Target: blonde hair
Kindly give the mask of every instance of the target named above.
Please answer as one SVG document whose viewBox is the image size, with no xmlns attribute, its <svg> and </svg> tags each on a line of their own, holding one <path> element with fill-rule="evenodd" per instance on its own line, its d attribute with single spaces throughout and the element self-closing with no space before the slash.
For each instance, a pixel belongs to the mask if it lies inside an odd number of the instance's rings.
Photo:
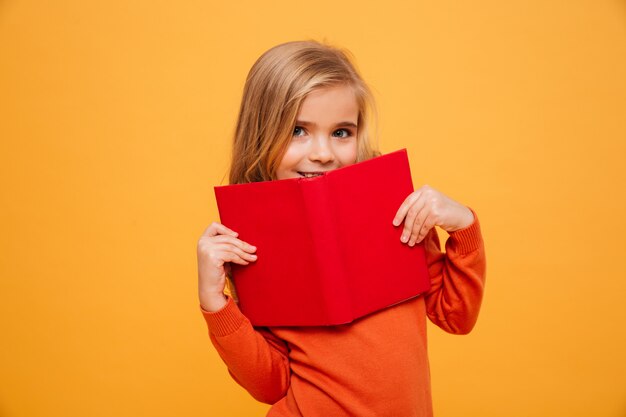
<svg viewBox="0 0 626 417">
<path fill-rule="evenodd" d="M 305 97 L 316 89 L 338 85 L 348 85 L 353 88 L 359 108 L 357 138 L 357 162 L 381 155 L 370 143 L 370 124 L 376 123 L 376 111 L 373 95 L 357 71 L 349 56 L 349 52 L 314 41 L 296 41 L 280 44 L 270 49 L 260 56 L 251 69 L 245 83 L 241 105 L 234 135 L 230 179 L 231 184 L 273 180 L 278 166 L 291 140 L 298 112 Z"/>
</svg>

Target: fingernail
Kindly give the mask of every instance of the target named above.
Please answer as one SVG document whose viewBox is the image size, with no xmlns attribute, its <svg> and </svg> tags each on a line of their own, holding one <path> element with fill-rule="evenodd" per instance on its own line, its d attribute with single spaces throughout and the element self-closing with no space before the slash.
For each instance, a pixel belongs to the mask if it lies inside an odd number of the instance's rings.
<svg viewBox="0 0 626 417">
<path fill-rule="evenodd" d="M 407 236 L 403 234 L 401 238 L 401 241 L 405 243 L 408 241 L 408 237 Z"/>
</svg>

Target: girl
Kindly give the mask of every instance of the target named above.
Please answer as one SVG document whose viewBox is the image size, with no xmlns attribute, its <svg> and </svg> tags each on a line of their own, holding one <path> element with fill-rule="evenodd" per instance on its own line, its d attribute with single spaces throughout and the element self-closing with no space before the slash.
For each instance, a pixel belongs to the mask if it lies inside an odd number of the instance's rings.
<svg viewBox="0 0 626 417">
<path fill-rule="evenodd" d="M 234 379 L 256 399 L 272 405 L 267 416 L 432 416 L 432 409 L 426 339 L 426 317 L 449 333 L 467 334 L 476 322 L 483 293 L 485 266 L 484 248 L 476 213 L 427 185 L 408 195 L 388 227 L 403 227 L 401 241 L 411 246 L 424 241 L 432 287 L 428 293 L 372 314 L 346 325 L 319 327 L 254 328 L 238 308 L 233 298 L 225 293 L 229 263 L 245 265 L 256 261 L 256 247 L 237 238 L 237 232 L 219 223 L 212 223 L 200 238 L 197 247 L 200 309 L 208 325 L 210 338 Z M 310 41 L 281 44 L 264 53 L 253 66 L 247 78 L 235 134 L 230 177 L 230 184 L 312 176 L 379 155 L 369 142 L 368 123 L 373 106 L 372 95 L 344 52 L 332 47 Z M 434 225 L 450 233 L 443 254 Z"/>
</svg>

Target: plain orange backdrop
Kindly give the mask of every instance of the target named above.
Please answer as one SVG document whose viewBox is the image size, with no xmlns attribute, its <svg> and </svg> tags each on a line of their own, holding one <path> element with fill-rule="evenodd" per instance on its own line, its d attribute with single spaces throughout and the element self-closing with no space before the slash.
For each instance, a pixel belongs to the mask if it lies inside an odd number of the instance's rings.
<svg viewBox="0 0 626 417">
<path fill-rule="evenodd" d="M 376 95 L 380 111 L 380 148 L 385 152 L 408 147 L 415 185 L 428 184 L 476 209 L 481 219 L 488 257 L 486 297 L 477 327 L 469 336 L 451 336 L 432 326 L 428 329 L 435 413 L 441 417 L 626 416 L 626 222 L 626 3 L 622 1 L 545 0 L 479 1 L 294 2 L 285 0 L 266 2 L 65 1 L 53 2 L 4 0 L 0 10 L 0 417 L 262 416 L 268 407 L 257 403 L 232 381 L 210 344 L 197 302 L 195 245 L 204 228 L 218 216 L 211 187 L 224 182 L 230 151 L 230 139 L 247 70 L 262 52 L 281 41 L 314 38 L 350 49 Z"/>
</svg>

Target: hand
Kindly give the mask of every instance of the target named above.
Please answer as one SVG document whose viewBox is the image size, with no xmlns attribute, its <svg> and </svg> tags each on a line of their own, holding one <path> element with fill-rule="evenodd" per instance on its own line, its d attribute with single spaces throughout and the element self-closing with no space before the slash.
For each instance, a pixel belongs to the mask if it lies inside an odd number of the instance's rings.
<svg viewBox="0 0 626 417">
<path fill-rule="evenodd" d="M 215 221 L 205 231 L 198 241 L 197 251 L 198 267 L 198 287 L 200 303 L 203 308 L 208 311 L 216 311 L 222 308 L 226 303 L 226 298 L 223 293 L 226 283 L 226 273 L 229 266 L 228 262 L 245 265 L 255 261 L 258 257 L 252 253 L 256 251 L 255 247 L 237 238 L 238 233 Z"/>
<path fill-rule="evenodd" d="M 410 194 L 401 205 L 393 221 L 393 226 L 399 226 L 404 219 L 404 229 L 400 240 L 412 246 L 421 241 L 434 226 L 438 226 L 449 232 L 459 230 L 469 226 L 474 222 L 473 213 L 465 206 L 455 201 L 428 185 L 424 186 Z"/>
</svg>

